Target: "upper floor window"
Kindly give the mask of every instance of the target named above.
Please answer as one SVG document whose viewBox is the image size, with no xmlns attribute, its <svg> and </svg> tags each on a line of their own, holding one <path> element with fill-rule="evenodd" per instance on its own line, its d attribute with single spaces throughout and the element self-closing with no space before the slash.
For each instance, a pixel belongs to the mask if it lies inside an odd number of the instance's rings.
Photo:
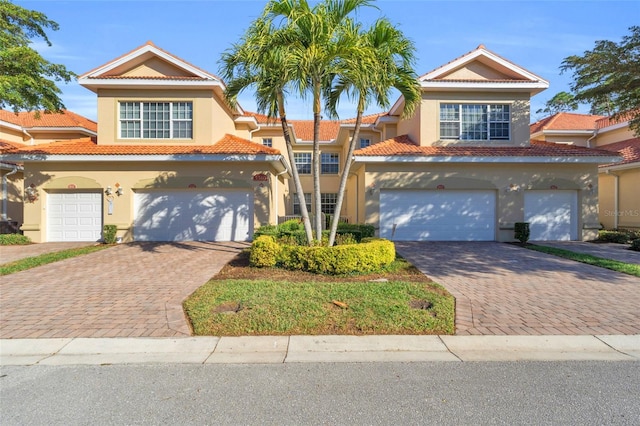
<svg viewBox="0 0 640 426">
<path fill-rule="evenodd" d="M 339 170 L 339 155 L 336 153 L 321 153 L 321 174 L 338 174 Z"/>
<path fill-rule="evenodd" d="M 311 174 L 311 160 L 312 158 L 311 153 L 294 153 L 294 159 L 297 170 L 299 174 Z"/>
<path fill-rule="evenodd" d="M 360 149 L 365 148 L 371 145 L 371 141 L 370 139 L 362 138 L 360 140 Z"/>
<path fill-rule="evenodd" d="M 272 138 L 263 138 L 262 141 L 263 146 L 272 147 Z"/>
<path fill-rule="evenodd" d="M 507 104 L 452 104 L 444 103 L 440 105 L 440 139 L 467 140 L 510 140 L 510 106 Z"/>
<path fill-rule="evenodd" d="M 120 137 L 128 139 L 191 139 L 193 134 L 193 107 L 192 102 L 119 102 Z"/>
</svg>

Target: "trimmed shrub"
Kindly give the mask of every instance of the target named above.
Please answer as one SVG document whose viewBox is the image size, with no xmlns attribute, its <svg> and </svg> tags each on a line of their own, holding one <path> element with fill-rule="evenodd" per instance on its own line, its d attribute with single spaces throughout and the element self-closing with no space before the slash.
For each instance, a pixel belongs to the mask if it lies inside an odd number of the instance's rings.
<svg viewBox="0 0 640 426">
<path fill-rule="evenodd" d="M 395 259 L 395 246 L 391 241 L 380 239 L 374 239 L 360 244 L 341 245 L 330 247 L 318 246 L 314 247 L 302 246 L 287 246 L 282 249 L 280 263 L 284 268 L 305 270 L 309 272 L 332 275 L 340 275 L 375 272 L 380 270 L 392 263 Z"/>
<path fill-rule="evenodd" d="M 516 222 L 514 226 L 515 238 L 523 244 L 526 244 L 530 237 L 530 227 L 528 222 Z"/>
<path fill-rule="evenodd" d="M 116 242 L 116 237 L 117 229 L 116 225 L 104 225 L 103 230 L 103 240 L 104 244 L 115 244 Z"/>
<path fill-rule="evenodd" d="M 250 258 L 250 265 L 256 267 L 272 267 L 276 265 L 280 254 L 282 250 L 281 246 L 276 241 L 273 236 L 263 235 L 254 240 L 251 247 Z"/>
<path fill-rule="evenodd" d="M 342 245 L 357 244 L 360 240 L 360 238 L 358 238 L 351 233 L 339 233 L 341 234 L 336 234 L 335 245 Z"/>
<path fill-rule="evenodd" d="M 304 226 L 302 222 L 300 220 L 296 219 L 293 219 L 286 221 L 281 224 L 277 226 L 277 228 L 280 233 L 287 232 L 297 231 L 301 230 L 304 231 Z"/>
<path fill-rule="evenodd" d="M 640 239 L 636 239 L 631 242 L 631 246 L 628 248 L 631 250 L 640 252 Z"/>
<path fill-rule="evenodd" d="M 0 234 L 0 245 L 23 245 L 32 244 L 31 240 L 27 237 L 21 234 Z"/>
<path fill-rule="evenodd" d="M 266 225 L 259 227 L 254 233 L 254 239 L 262 235 L 266 235 L 277 236 L 278 234 L 278 227 L 275 225 Z"/>
<path fill-rule="evenodd" d="M 598 232 L 598 236 L 597 240 L 605 242 L 625 244 L 629 241 L 629 235 L 626 231 L 606 230 L 601 230 Z"/>
<path fill-rule="evenodd" d="M 373 225 L 365 224 L 359 224 L 339 223 L 337 230 L 343 233 L 346 232 L 354 234 L 354 237 L 358 232 L 361 236 L 361 238 L 371 238 L 375 236 L 375 229 Z"/>
</svg>

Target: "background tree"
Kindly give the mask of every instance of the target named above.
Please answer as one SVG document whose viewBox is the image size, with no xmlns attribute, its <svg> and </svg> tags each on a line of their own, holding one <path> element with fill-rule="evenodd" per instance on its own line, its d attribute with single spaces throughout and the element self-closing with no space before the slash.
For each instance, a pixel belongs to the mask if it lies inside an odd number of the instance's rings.
<svg viewBox="0 0 640 426">
<path fill-rule="evenodd" d="M 76 75 L 59 64 L 54 64 L 46 60 L 35 50 L 30 46 L 32 38 L 41 38 L 51 47 L 51 43 L 46 34 L 45 29 L 58 30 L 58 24 L 39 12 L 23 8 L 6 0 L 0 0 L 0 108 L 8 108 L 15 111 L 41 109 L 48 111 L 58 111 L 65 108 L 59 96 L 61 92 L 55 82 L 62 82 L 69 83 Z"/>
<path fill-rule="evenodd" d="M 538 109 L 536 112 L 538 114 L 542 113 L 550 115 L 553 115 L 560 112 L 566 112 L 573 111 L 577 110 L 579 104 L 576 100 L 574 96 L 570 93 L 562 91 L 558 93 L 545 103 L 545 108 Z"/>
<path fill-rule="evenodd" d="M 614 119 L 629 119 L 631 128 L 640 136 L 640 26 L 631 26 L 629 35 L 625 35 L 619 43 L 606 40 L 596 41 L 594 49 L 586 52 L 581 56 L 574 55 L 564 59 L 560 68 L 563 73 L 569 71 L 573 73 L 573 81 L 571 88 L 575 95 L 575 99 L 580 102 L 586 102 L 597 105 L 602 105 L 603 100 L 608 99 L 612 106 Z"/>
</svg>

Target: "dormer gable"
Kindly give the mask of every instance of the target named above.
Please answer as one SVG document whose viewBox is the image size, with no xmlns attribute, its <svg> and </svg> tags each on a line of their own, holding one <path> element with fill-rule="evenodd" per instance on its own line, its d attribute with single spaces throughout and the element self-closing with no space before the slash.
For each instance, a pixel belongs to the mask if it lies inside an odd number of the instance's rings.
<svg viewBox="0 0 640 426">
<path fill-rule="evenodd" d="M 533 95 L 548 88 L 549 84 L 546 80 L 500 56 L 480 45 L 476 49 L 461 56 L 419 77 L 422 88 L 427 90 L 466 91 L 472 90 L 495 91 L 524 91 Z"/>
<path fill-rule="evenodd" d="M 220 94 L 224 91 L 224 84 L 220 78 L 191 64 L 184 60 L 158 47 L 150 41 L 143 45 L 80 76 L 78 80 L 79 84 L 95 92 L 100 88 L 165 88 L 169 87 L 194 88 L 211 88 Z"/>
</svg>

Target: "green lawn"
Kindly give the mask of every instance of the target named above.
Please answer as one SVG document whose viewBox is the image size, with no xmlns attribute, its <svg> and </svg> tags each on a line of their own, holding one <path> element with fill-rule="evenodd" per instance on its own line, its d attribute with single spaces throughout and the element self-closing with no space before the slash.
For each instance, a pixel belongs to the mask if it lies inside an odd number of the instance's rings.
<svg viewBox="0 0 640 426">
<path fill-rule="evenodd" d="M 102 245 L 97 245 L 70 249 L 44 254 L 37 256 L 26 258 L 13 262 L 0 265 L 0 276 L 6 275 L 40 266 L 51 263 L 70 258 L 102 250 L 112 246 L 100 244 Z"/>
<path fill-rule="evenodd" d="M 537 251 L 588 264 L 639 277 L 640 277 L 640 265 L 627 263 L 595 256 L 552 247 L 527 244 L 526 248 Z"/>
<path fill-rule="evenodd" d="M 195 292 L 184 304 L 185 310 L 190 318 L 196 335 L 234 336 L 245 335 L 309 335 L 332 334 L 452 334 L 454 330 L 454 299 L 439 286 L 432 283 L 391 281 L 387 282 L 342 282 L 337 278 L 329 282 L 302 282 L 234 279 L 212 280 Z"/>
</svg>

